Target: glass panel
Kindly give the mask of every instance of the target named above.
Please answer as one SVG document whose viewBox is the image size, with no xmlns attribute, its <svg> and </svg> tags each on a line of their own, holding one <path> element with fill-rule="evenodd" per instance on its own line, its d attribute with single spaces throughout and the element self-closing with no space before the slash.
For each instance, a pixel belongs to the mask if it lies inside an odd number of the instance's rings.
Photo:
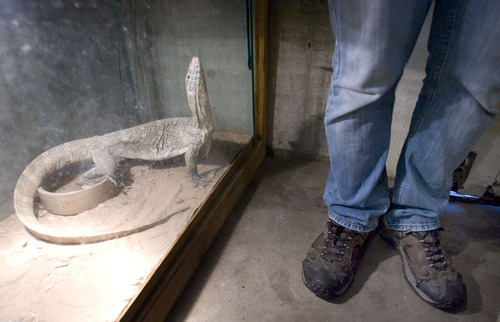
<svg viewBox="0 0 500 322">
<path fill-rule="evenodd" d="M 247 20 L 245 1 L 213 0 L 163 1 L 159 0 L 139 1 L 74 1 L 0 0 L 0 268 L 0 292 L 4 295 L 0 301 L 0 316 L 5 319 L 63 321 L 78 319 L 114 320 L 136 295 L 159 262 L 167 253 L 242 147 L 250 141 L 253 133 L 252 78 L 248 67 Z"/>
</svg>

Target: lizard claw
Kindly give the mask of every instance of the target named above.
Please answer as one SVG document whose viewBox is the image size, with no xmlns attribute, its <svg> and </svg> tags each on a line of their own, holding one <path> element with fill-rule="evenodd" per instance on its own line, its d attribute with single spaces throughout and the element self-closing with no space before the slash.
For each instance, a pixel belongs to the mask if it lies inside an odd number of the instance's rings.
<svg viewBox="0 0 500 322">
<path fill-rule="evenodd" d="M 189 171 L 188 176 L 191 182 L 193 183 L 193 187 L 196 187 L 200 185 L 204 187 L 209 183 L 210 183 L 211 180 L 198 174 L 197 171 Z"/>
<path fill-rule="evenodd" d="M 117 186 L 117 184 L 115 180 L 109 175 L 98 174 L 95 170 L 95 168 L 92 169 L 84 173 L 83 178 L 83 183 L 87 186 L 93 186 L 107 179 L 108 179 L 112 182 Z"/>
</svg>

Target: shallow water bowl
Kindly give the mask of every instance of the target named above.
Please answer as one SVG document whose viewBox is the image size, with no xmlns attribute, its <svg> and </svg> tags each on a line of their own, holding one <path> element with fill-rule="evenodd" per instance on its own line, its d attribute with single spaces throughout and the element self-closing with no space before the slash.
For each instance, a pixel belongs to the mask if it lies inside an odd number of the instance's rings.
<svg viewBox="0 0 500 322">
<path fill-rule="evenodd" d="M 99 204 L 113 197 L 115 185 L 110 179 L 106 179 L 93 186 L 87 187 L 83 189 L 66 192 L 50 192 L 44 189 L 42 186 L 38 188 L 38 192 L 41 202 L 47 211 L 59 215 L 74 215 L 93 208 Z"/>
</svg>

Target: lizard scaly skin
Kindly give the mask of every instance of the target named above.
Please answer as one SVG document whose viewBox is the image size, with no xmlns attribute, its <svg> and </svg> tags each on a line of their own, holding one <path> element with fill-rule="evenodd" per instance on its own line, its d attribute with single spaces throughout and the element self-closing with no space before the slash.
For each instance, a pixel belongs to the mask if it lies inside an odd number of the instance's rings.
<svg viewBox="0 0 500 322">
<path fill-rule="evenodd" d="M 153 223 L 147 223 L 138 227 L 130 229 L 100 233 L 90 233 L 77 236 L 56 231 L 41 224 L 34 213 L 34 199 L 36 191 L 46 176 L 71 163 L 88 159 L 92 159 L 96 166 L 84 175 L 88 178 L 110 177 L 113 173 L 115 166 L 115 158 L 126 158 L 148 160 L 162 160 L 184 154 L 188 175 L 194 185 L 203 184 L 207 181 L 197 173 L 197 159 L 200 154 L 207 156 L 211 148 L 213 129 L 211 111 L 208 99 L 203 69 L 198 58 L 193 57 L 188 69 L 185 82 L 188 101 L 193 117 L 170 118 L 155 121 L 99 136 L 71 141 L 52 148 L 43 153 L 32 161 L 20 176 L 14 191 L 14 205 L 17 216 L 29 232 L 43 240 L 56 243 L 75 244 L 98 242 L 124 236 L 147 229 L 165 220 L 165 218 Z"/>
</svg>

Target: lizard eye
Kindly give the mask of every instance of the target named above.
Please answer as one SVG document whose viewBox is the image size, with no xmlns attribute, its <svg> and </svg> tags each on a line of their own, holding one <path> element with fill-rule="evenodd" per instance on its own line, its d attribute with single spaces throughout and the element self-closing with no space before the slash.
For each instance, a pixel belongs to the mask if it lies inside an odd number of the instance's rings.
<svg viewBox="0 0 500 322">
<path fill-rule="evenodd" d="M 187 79 L 190 79 L 190 76 L 188 74 Z"/>
</svg>

